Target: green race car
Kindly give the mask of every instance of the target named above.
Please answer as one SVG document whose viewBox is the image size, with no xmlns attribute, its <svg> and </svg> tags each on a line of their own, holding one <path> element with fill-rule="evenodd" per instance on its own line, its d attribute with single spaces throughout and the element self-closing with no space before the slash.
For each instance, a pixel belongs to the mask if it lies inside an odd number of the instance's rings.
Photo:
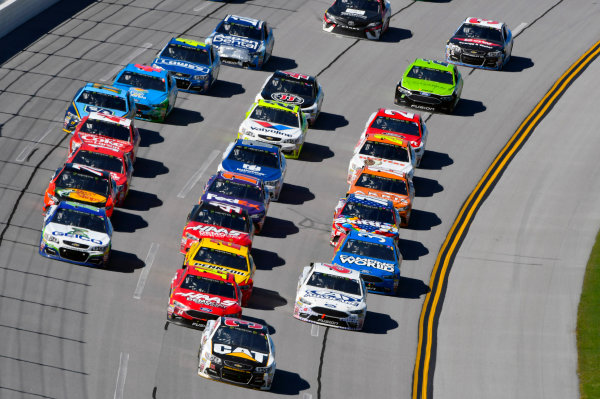
<svg viewBox="0 0 600 399">
<path fill-rule="evenodd" d="M 441 110 L 451 113 L 454 109 L 460 99 L 463 85 L 463 81 L 460 73 L 457 67 L 448 63 L 422 59 L 416 59 L 405 71 L 400 81 L 398 82 L 395 93 L 395 104 L 405 104 L 411 107 L 430 111 Z"/>
</svg>

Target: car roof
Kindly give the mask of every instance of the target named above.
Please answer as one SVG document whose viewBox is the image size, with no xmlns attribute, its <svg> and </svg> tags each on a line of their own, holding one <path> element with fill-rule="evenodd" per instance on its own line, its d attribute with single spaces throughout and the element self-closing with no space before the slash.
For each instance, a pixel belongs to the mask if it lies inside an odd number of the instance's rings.
<svg viewBox="0 0 600 399">
<path fill-rule="evenodd" d="M 213 209 L 222 211 L 226 212 L 239 214 L 243 216 L 248 216 L 247 210 L 241 207 L 232 204 L 224 203 L 216 201 L 201 201 L 199 205 L 203 209 Z"/>
<path fill-rule="evenodd" d="M 302 74 L 294 72 L 284 71 L 280 70 L 276 70 L 273 74 L 272 77 L 276 77 L 294 80 L 305 82 L 314 83 L 316 78 L 314 76 Z"/>
<path fill-rule="evenodd" d="M 464 24 L 471 24 L 486 27 L 497 29 L 501 29 L 504 24 L 505 23 L 495 20 L 490 20 L 479 18 L 471 17 L 467 17 L 463 23 Z"/>
<path fill-rule="evenodd" d="M 438 69 L 436 70 L 452 72 L 454 67 L 452 65 L 445 62 L 432 60 L 428 59 L 418 58 L 409 66 L 408 70 L 414 66 L 417 66 L 425 68 Z"/>
<path fill-rule="evenodd" d="M 351 193 L 347 198 L 346 203 L 351 202 L 357 202 L 362 204 L 374 206 L 381 207 L 394 208 L 393 201 L 386 199 L 371 196 L 367 196 L 362 194 L 356 193 Z"/>
<path fill-rule="evenodd" d="M 132 123 L 131 119 L 121 117 L 113 115 L 109 115 L 102 113 L 96 112 L 92 112 L 85 117 L 89 120 L 97 120 L 112 123 L 118 124 L 129 128 Z"/>
<path fill-rule="evenodd" d="M 416 113 L 409 112 L 393 109 L 379 108 L 376 113 L 376 117 L 380 116 L 389 117 L 395 119 L 411 121 L 416 123 L 420 123 L 420 115 Z"/>
<path fill-rule="evenodd" d="M 405 173 L 399 173 L 393 170 L 385 168 L 381 168 L 374 165 L 366 166 L 361 169 L 360 174 L 361 175 L 365 173 L 373 174 L 373 175 L 386 177 L 394 179 L 402 180 L 406 181 L 407 179 Z"/>
<path fill-rule="evenodd" d="M 198 47 L 207 49 L 211 46 L 206 43 L 189 39 L 179 37 L 175 37 L 170 40 L 168 44 L 175 44 L 194 48 L 198 48 Z"/>
<path fill-rule="evenodd" d="M 232 327 L 250 330 L 262 333 L 266 335 L 269 335 L 267 326 L 263 324 L 257 323 L 252 321 L 252 322 L 240 319 L 231 317 L 221 317 L 220 327 Z M 233 321 L 232 325 L 228 325 L 226 321 Z"/>
<path fill-rule="evenodd" d="M 162 68 L 154 66 L 139 64 L 134 64 L 132 63 L 127 65 L 123 68 L 119 74 L 126 71 L 133 72 L 143 75 L 146 75 L 159 78 L 164 79 L 166 78 L 169 72 Z"/>
<path fill-rule="evenodd" d="M 241 146 L 257 148 L 277 154 L 279 154 L 279 147 L 275 145 L 264 143 L 259 141 L 244 139 L 238 139 L 233 143 L 235 143 L 234 147 L 237 146 Z"/>
<path fill-rule="evenodd" d="M 198 247 L 203 247 L 221 250 L 222 251 L 244 256 L 244 257 L 248 257 L 249 253 L 248 247 L 212 238 L 202 238 Z"/>
<path fill-rule="evenodd" d="M 313 264 L 313 268 L 315 272 L 320 272 L 326 274 L 358 280 L 360 279 L 360 273 L 356 270 L 350 269 L 342 266 L 326 263 L 317 262 Z"/>
<path fill-rule="evenodd" d="M 288 112 L 292 113 L 297 114 L 302 111 L 300 105 L 291 104 L 270 100 L 259 99 L 259 101 L 255 104 L 266 107 L 279 109 Z"/>
<path fill-rule="evenodd" d="M 187 274 L 208 278 L 216 280 L 224 281 L 231 284 L 236 285 L 235 278 L 233 274 L 229 273 L 211 270 L 205 268 L 200 265 L 191 265 L 186 268 Z"/>
<path fill-rule="evenodd" d="M 401 139 L 400 137 L 379 133 L 368 133 L 365 137 L 366 141 L 372 141 L 389 144 L 399 146 L 407 149 L 410 144 L 410 141 Z"/>
<path fill-rule="evenodd" d="M 250 26 L 258 29 L 262 28 L 263 22 L 262 20 L 246 17 L 236 15 L 228 14 L 223 20 L 223 22 L 228 23 L 232 23 L 246 26 Z"/>
<path fill-rule="evenodd" d="M 251 184 L 258 187 L 262 188 L 262 180 L 246 175 L 234 172 L 222 171 L 213 176 L 216 178 L 220 178 L 244 184 Z"/>
</svg>

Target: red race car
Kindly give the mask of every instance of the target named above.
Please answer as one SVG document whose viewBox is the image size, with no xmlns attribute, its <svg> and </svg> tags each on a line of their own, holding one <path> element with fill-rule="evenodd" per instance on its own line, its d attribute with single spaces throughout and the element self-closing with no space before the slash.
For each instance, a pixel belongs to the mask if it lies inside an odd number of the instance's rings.
<svg viewBox="0 0 600 399">
<path fill-rule="evenodd" d="M 172 280 L 167 313 L 167 320 L 176 324 L 204 329 L 208 320 L 214 320 L 220 316 L 241 317 L 242 310 L 241 305 L 241 292 L 232 274 L 209 271 L 201 267 L 195 266 L 191 266 L 178 270 Z"/>
<path fill-rule="evenodd" d="M 138 148 L 141 140 L 138 130 L 134 125 L 134 121 L 130 119 L 93 112 L 83 118 L 75 129 L 69 145 L 69 153 L 71 153 L 84 142 L 98 146 L 104 146 L 112 149 L 115 148 L 130 155 L 131 161 L 135 163 Z"/>
<path fill-rule="evenodd" d="M 199 205 L 195 205 L 188 216 L 187 223 L 183 230 L 180 249 L 181 253 L 185 254 L 193 243 L 204 238 L 212 238 L 234 243 L 242 246 L 251 247 L 254 234 L 254 227 L 251 219 L 246 210 L 240 207 L 225 203 L 200 201 Z"/>
<path fill-rule="evenodd" d="M 116 206 L 122 206 L 127 195 L 132 177 L 133 169 L 132 162 L 127 154 L 116 150 L 101 146 L 84 143 L 75 150 L 69 157 L 67 162 L 77 164 L 93 167 L 93 168 L 109 172 L 116 185 Z"/>
</svg>

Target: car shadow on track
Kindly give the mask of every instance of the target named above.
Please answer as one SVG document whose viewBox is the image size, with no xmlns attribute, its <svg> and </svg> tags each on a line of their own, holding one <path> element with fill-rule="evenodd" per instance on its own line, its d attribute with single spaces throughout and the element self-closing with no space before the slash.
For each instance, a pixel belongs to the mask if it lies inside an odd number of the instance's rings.
<svg viewBox="0 0 600 399">
<path fill-rule="evenodd" d="M 420 165 L 418 169 L 431 170 L 441 170 L 442 168 L 453 164 L 454 162 L 447 153 L 443 153 L 434 151 L 426 150 L 421 161 Z"/>
<path fill-rule="evenodd" d="M 435 180 L 418 176 L 414 176 L 413 180 L 415 191 L 415 197 L 431 197 L 435 194 L 443 191 L 443 187 Z"/>
<path fill-rule="evenodd" d="M 148 227 L 148 224 L 141 216 L 125 212 L 119 209 L 115 209 L 111 218 L 112 225 L 115 232 L 121 232 L 132 233 L 139 229 Z"/>
<path fill-rule="evenodd" d="M 105 270 L 124 273 L 133 273 L 137 269 L 143 268 L 146 264 L 134 254 L 128 253 L 113 249 L 111 253 L 111 257 L 109 265 L 105 269 Z"/>
<path fill-rule="evenodd" d="M 251 251 L 252 256 L 258 270 L 272 270 L 273 268 L 285 265 L 285 260 L 277 255 L 279 254 L 274 252 L 253 247 Z"/>
<path fill-rule="evenodd" d="M 182 108 L 175 107 L 166 119 L 165 122 L 166 125 L 187 126 L 194 123 L 198 123 L 203 121 L 203 117 L 199 112 Z"/>
<path fill-rule="evenodd" d="M 387 32 L 381 36 L 380 42 L 389 43 L 397 43 L 403 40 L 406 40 L 412 38 L 412 32 L 409 30 L 390 26 Z"/>
<path fill-rule="evenodd" d="M 301 392 L 310 388 L 310 384 L 296 373 L 277 368 L 276 370 L 272 386 L 270 391 L 272 394 L 281 395 L 298 396 Z"/>
<path fill-rule="evenodd" d="M 335 155 L 333 151 L 327 146 L 322 145 L 314 143 L 305 142 L 299 159 L 302 161 L 311 162 L 322 162 L 324 159 L 331 158 Z"/>
<path fill-rule="evenodd" d="M 404 260 L 417 260 L 421 257 L 427 255 L 429 252 L 427 248 L 419 241 L 409 240 L 400 238 L 398 245 L 401 253 Z"/>
<path fill-rule="evenodd" d="M 534 67 L 534 62 L 530 58 L 524 57 L 515 56 L 511 55 L 511 57 L 509 61 L 504 67 L 501 71 L 506 72 L 520 72 L 526 69 Z"/>
<path fill-rule="evenodd" d="M 260 310 L 275 310 L 275 308 L 280 307 L 287 305 L 287 300 L 281 296 L 278 292 L 254 286 L 252 295 L 249 300 L 248 307 L 253 309 Z"/>
<path fill-rule="evenodd" d="M 295 234 L 299 232 L 299 228 L 291 221 L 267 216 L 265 223 L 261 232 L 260 233 L 261 236 L 272 238 L 285 238 L 290 235 Z"/>
<path fill-rule="evenodd" d="M 484 112 L 487 109 L 484 104 L 480 101 L 461 98 L 456 107 L 452 115 L 468 117 L 473 116 L 478 113 Z"/>
<path fill-rule="evenodd" d="M 152 208 L 158 207 L 162 205 L 163 201 L 159 199 L 156 194 L 144 192 L 136 190 L 130 189 L 122 209 L 134 210 L 139 211 L 146 211 Z"/>
<path fill-rule="evenodd" d="M 293 69 L 299 67 L 295 60 L 288 58 L 272 55 L 268 62 L 263 66 L 262 70 L 266 72 L 274 72 L 277 70 L 288 70 Z"/>
<path fill-rule="evenodd" d="M 306 187 L 301 186 L 287 183 L 284 183 L 278 202 L 280 203 L 294 205 L 300 205 L 304 203 L 314 199 L 315 195 Z"/>
<path fill-rule="evenodd" d="M 230 98 L 236 95 L 245 93 L 245 90 L 241 84 L 234 82 L 226 81 L 218 79 L 214 84 L 209 90 L 206 96 L 210 97 L 225 98 Z"/>
<path fill-rule="evenodd" d="M 150 147 L 151 145 L 160 143 L 164 142 L 164 138 L 157 131 L 140 128 L 138 128 L 139 133 L 141 138 L 140 143 L 140 147 Z"/>
<path fill-rule="evenodd" d="M 387 314 L 367 310 L 367 312 L 363 328 L 363 333 L 378 334 L 387 334 L 391 330 L 398 328 L 399 324 L 394 320 Z"/>
<path fill-rule="evenodd" d="M 349 121 L 342 115 L 334 114 L 327 112 L 321 112 L 314 125 L 313 124 L 313 129 L 318 130 L 334 131 L 339 128 L 349 125 Z"/>
<path fill-rule="evenodd" d="M 401 298 L 413 299 L 417 299 L 426 294 L 430 292 L 430 287 L 426 285 L 423 281 L 407 277 L 401 276 L 397 296 Z"/>
<path fill-rule="evenodd" d="M 424 231 L 429 230 L 433 227 L 441 224 L 441 220 L 435 213 L 416 209 L 413 209 L 411 213 L 410 223 L 408 229 L 420 231 Z"/>
<path fill-rule="evenodd" d="M 169 169 L 161 162 L 145 158 L 138 157 L 135 162 L 133 176 L 143 178 L 154 178 L 159 175 L 165 174 L 169 172 Z"/>
</svg>

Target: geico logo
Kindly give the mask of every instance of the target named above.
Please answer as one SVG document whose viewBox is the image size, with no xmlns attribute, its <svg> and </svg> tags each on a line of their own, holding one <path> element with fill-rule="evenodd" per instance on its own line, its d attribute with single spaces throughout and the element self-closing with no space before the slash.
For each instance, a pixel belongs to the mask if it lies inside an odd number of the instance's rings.
<svg viewBox="0 0 600 399">
<path fill-rule="evenodd" d="M 229 230 L 225 228 L 219 228 L 212 226 L 199 225 L 197 226 L 193 226 L 188 228 L 188 230 L 198 231 L 212 236 L 221 236 L 238 237 L 242 235 L 243 233 L 237 231 Z"/>
<path fill-rule="evenodd" d="M 223 308 L 231 306 L 237 303 L 236 301 L 232 300 L 228 300 L 217 297 L 210 296 L 206 294 L 200 293 L 194 293 L 191 292 L 187 293 L 177 293 L 178 296 L 186 298 L 186 299 L 195 303 L 208 305 Z"/>
<path fill-rule="evenodd" d="M 255 209 L 259 209 L 259 205 L 250 203 L 250 202 L 244 200 L 231 198 L 223 197 L 216 194 L 208 193 L 207 195 L 207 199 L 209 200 L 214 199 L 220 201 L 237 204 L 244 206 L 250 207 Z"/>
<path fill-rule="evenodd" d="M 233 348 L 229 345 L 217 343 L 213 344 L 213 352 L 219 354 L 229 354 L 242 353 L 254 359 L 258 362 L 261 363 L 265 362 L 268 357 L 268 354 L 250 350 L 246 348 L 240 347 Z"/>
<path fill-rule="evenodd" d="M 303 297 L 311 297 L 337 301 L 339 302 L 350 303 L 357 302 L 360 300 L 355 298 L 342 294 L 336 292 L 332 292 L 312 290 L 307 290 Z"/>
<path fill-rule="evenodd" d="M 381 262 L 376 260 L 356 257 L 352 256 L 344 255 L 340 255 L 340 262 L 345 263 L 355 264 L 358 266 L 365 266 L 375 268 L 386 271 L 390 272 L 394 272 L 394 264 Z"/>
<path fill-rule="evenodd" d="M 230 44 L 238 47 L 242 47 L 250 49 L 257 49 L 260 43 L 248 39 L 236 37 L 230 37 L 228 36 L 216 35 L 213 40 L 214 43 L 225 44 Z"/>
<path fill-rule="evenodd" d="M 60 236 L 65 237 L 74 238 L 100 245 L 102 245 L 103 244 L 101 240 L 94 239 L 84 235 L 69 233 L 64 233 L 59 231 L 56 231 L 52 232 L 53 237 L 54 236 Z"/>
</svg>

